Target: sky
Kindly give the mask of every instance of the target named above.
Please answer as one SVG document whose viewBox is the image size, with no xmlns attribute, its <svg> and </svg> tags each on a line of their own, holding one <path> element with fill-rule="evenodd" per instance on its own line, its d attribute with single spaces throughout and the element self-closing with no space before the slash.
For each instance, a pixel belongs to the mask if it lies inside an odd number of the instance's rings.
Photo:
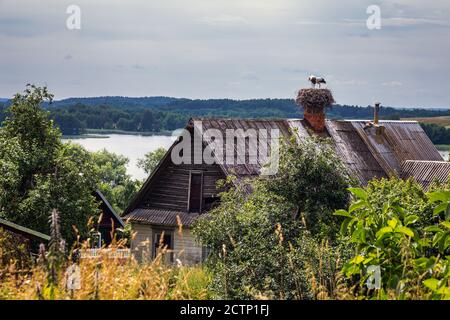
<svg viewBox="0 0 450 320">
<path fill-rule="evenodd" d="M 24 89 L 27 83 L 46 85 L 56 98 L 96 96 L 167 96 L 193 98 L 293 98 L 300 87 L 309 87 L 307 77 L 311 74 L 325 77 L 338 103 L 365 106 L 379 100 L 384 105 L 400 107 L 450 107 L 450 0 L 313 0 L 126 0 L 70 0 L 0 0 L 0 97 L 7 98 Z M 365 23 L 371 14 L 366 13 L 371 4 L 380 7 L 381 29 L 370 30 Z M 69 29 L 66 22 L 72 16 L 66 12 L 70 4 L 80 7 L 80 29 Z"/>
</svg>

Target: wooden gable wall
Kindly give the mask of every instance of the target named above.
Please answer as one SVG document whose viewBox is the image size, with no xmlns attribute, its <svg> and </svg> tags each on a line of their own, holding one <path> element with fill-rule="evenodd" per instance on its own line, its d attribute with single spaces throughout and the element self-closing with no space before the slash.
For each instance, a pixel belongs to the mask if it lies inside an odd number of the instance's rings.
<svg viewBox="0 0 450 320">
<path fill-rule="evenodd" d="M 209 209 L 208 201 L 217 196 L 218 192 L 216 185 L 217 181 L 226 177 L 219 165 L 215 164 L 211 165 L 205 164 L 185 164 L 175 165 L 172 161 L 169 153 L 157 170 L 154 175 L 150 179 L 140 200 L 139 198 L 133 209 L 140 208 L 155 208 L 178 211 L 187 211 L 188 207 L 189 187 L 190 172 L 203 172 L 202 193 L 203 201 L 202 212 Z M 192 149 L 193 147 L 193 138 L 192 141 Z M 192 158 L 195 156 L 192 153 Z"/>
</svg>

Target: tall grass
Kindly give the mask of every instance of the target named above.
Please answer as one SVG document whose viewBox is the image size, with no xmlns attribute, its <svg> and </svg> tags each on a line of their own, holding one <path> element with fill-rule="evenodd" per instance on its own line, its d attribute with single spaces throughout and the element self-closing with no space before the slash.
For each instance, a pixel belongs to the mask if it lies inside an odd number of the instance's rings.
<svg viewBox="0 0 450 320">
<path fill-rule="evenodd" d="M 94 299 L 111 300 L 149 299 L 153 300 L 166 299 L 206 299 L 210 297 L 207 288 L 210 277 L 207 272 L 200 267 L 174 266 L 165 265 L 162 261 L 162 252 L 151 263 L 141 264 L 131 257 L 127 260 L 110 258 L 110 253 L 117 248 L 102 249 L 99 258 L 83 259 L 79 261 L 81 288 L 77 290 L 71 290 L 66 287 L 67 278 L 66 271 L 68 266 L 72 265 L 70 259 L 64 262 L 64 267 L 57 271 L 56 282 L 53 288 L 48 276 L 48 270 L 39 263 L 27 270 L 18 270 L 13 262 L 1 271 L 0 278 L 0 299 L 17 299 L 22 300 L 45 299 L 73 299 L 90 300 Z"/>
<path fill-rule="evenodd" d="M 75 245 L 73 250 L 67 255 L 61 254 L 64 249 L 61 245 L 57 248 L 55 240 L 51 244 L 47 252 L 41 244 L 39 257 L 25 267 L 19 260 L 10 256 L 6 256 L 7 250 L 0 250 L 0 261 L 4 262 L 0 266 L 0 299 L 27 300 L 41 299 L 64 300 L 68 299 L 85 300 L 131 300 L 148 299 L 152 300 L 169 299 L 210 299 L 210 293 L 207 288 L 211 276 L 201 267 L 197 266 L 169 265 L 165 263 L 166 248 L 159 249 L 156 258 L 145 263 L 139 263 L 131 254 L 129 258 L 115 258 L 113 254 L 124 247 L 124 241 L 115 241 L 107 248 L 98 249 L 96 256 L 89 258 L 80 258 L 80 253 L 89 248 L 90 244 L 89 239 L 81 244 Z M 80 271 L 80 289 L 73 290 L 67 284 L 68 276 L 67 271 L 69 267 L 74 265 L 78 266 Z M 0 242 L 4 244 L 6 240 Z"/>
</svg>

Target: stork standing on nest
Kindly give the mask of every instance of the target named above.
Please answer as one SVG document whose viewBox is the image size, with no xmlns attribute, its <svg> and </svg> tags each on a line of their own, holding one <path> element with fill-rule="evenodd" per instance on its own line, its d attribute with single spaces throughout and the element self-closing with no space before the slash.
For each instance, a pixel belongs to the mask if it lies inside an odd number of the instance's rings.
<svg viewBox="0 0 450 320">
<path fill-rule="evenodd" d="M 314 89 L 315 87 L 316 89 L 316 85 L 318 85 L 319 89 L 321 88 L 321 84 L 326 84 L 326 80 L 322 77 L 318 77 L 313 75 L 310 75 L 308 79 L 311 83 Z"/>
</svg>

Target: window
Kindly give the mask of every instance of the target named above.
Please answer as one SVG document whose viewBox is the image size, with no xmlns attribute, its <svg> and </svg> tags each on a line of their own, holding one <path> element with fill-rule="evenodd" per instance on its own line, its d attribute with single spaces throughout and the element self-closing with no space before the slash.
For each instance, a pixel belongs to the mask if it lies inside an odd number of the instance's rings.
<svg viewBox="0 0 450 320">
<path fill-rule="evenodd" d="M 172 237 L 172 233 L 169 231 L 156 231 L 154 234 L 153 256 L 153 258 L 155 258 L 159 252 L 159 250 L 167 250 L 166 254 L 166 258 L 168 257 L 169 261 L 172 262 L 173 257 L 172 252 L 173 248 Z"/>
<path fill-rule="evenodd" d="M 188 210 L 189 212 L 193 212 L 200 213 L 202 210 L 202 197 L 203 177 L 203 173 L 201 172 L 190 172 L 190 180 L 189 178 L 190 185 L 189 189 Z"/>
<path fill-rule="evenodd" d="M 202 211 L 208 211 L 210 210 L 220 202 L 220 197 L 216 196 L 217 195 L 212 195 L 204 198 L 204 202 L 202 207 Z"/>
</svg>

